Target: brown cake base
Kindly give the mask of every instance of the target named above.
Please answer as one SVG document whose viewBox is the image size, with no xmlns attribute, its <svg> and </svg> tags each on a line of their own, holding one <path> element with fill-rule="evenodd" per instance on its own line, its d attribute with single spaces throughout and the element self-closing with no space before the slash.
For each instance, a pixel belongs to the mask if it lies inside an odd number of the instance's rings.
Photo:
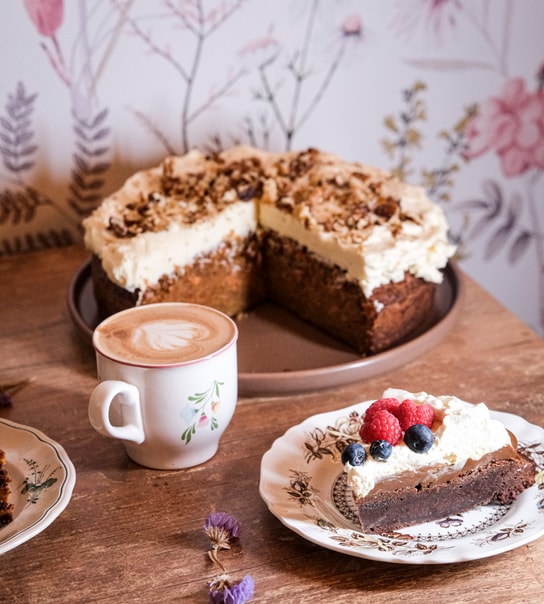
<svg viewBox="0 0 544 604">
<path fill-rule="evenodd" d="M 10 481 L 5 464 L 5 455 L 4 451 L 0 450 L 0 527 L 9 524 L 13 518 L 12 511 L 13 513 L 13 505 L 9 503 L 8 499 L 10 494 L 10 490 L 8 485 Z"/>
<path fill-rule="evenodd" d="M 156 286 L 148 288 L 142 295 L 141 304 L 147 304 L 157 302 L 187 302 L 211 306 L 231 316 L 235 316 L 265 299 L 262 271 L 262 257 L 260 249 L 260 235 L 254 235 L 246 240 L 233 240 L 221 245 L 216 252 L 200 256 L 193 265 L 170 275 L 163 275 Z M 139 292 L 130 292 L 120 287 L 111 281 L 103 269 L 99 258 L 93 255 L 91 272 L 95 296 L 101 315 L 105 317 L 121 310 L 135 306 L 139 297 Z"/>
<path fill-rule="evenodd" d="M 391 491 L 376 493 L 356 502 L 361 526 L 363 532 L 386 534 L 411 525 L 434 521 L 494 502 L 505 504 L 512 502 L 521 492 L 535 483 L 536 466 L 533 461 L 519 453 L 514 459 L 493 460 L 472 470 L 459 473 L 437 484 L 419 484 Z"/>
<path fill-rule="evenodd" d="M 403 282 L 384 285 L 375 290 L 370 298 L 366 298 L 357 282 L 347 279 L 344 271 L 335 265 L 325 263 L 292 240 L 269 232 L 264 243 L 264 258 L 268 297 L 335 338 L 349 345 L 362 354 L 374 354 L 384 350 L 403 340 L 424 322 L 432 313 L 436 285 L 414 277 L 407 273 Z"/>
<path fill-rule="evenodd" d="M 326 333 L 350 346 L 363 355 L 371 355 L 387 349 L 407 338 L 431 316 L 436 285 L 414 277 L 407 273 L 403 282 L 384 285 L 376 289 L 370 298 L 366 298 L 357 282 L 347 279 L 344 271 L 335 265 L 326 263 L 294 241 L 270 232 L 253 236 L 249 240 L 225 243 L 214 253 L 199 257 L 193 265 L 171 275 L 162 276 L 157 286 L 148 288 L 141 297 L 140 304 L 180 301 L 212 306 L 233 317 L 266 299 L 279 304 Z M 104 271 L 98 258 L 94 256 L 92 264 L 92 276 L 95 295 L 99 307 L 104 317 L 137 304 L 139 294 L 125 290 L 111 282 Z"/>
</svg>

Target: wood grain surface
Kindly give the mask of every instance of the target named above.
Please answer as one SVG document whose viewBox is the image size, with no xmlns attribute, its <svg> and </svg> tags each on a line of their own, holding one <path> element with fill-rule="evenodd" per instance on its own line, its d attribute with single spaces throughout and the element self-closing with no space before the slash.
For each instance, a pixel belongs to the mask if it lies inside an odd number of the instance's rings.
<svg viewBox="0 0 544 604">
<path fill-rule="evenodd" d="M 270 513 L 258 494 L 260 459 L 277 437 L 309 416 L 380 396 L 385 388 L 392 386 L 438 394 L 455 394 L 468 401 L 485 401 L 493 409 L 516 413 L 537 424 L 544 425 L 544 341 L 467 277 L 461 315 L 445 339 L 428 353 L 393 372 L 337 388 L 275 398 L 240 398 L 234 418 L 223 438 L 217 456 L 201 466 L 181 471 L 158 471 L 141 468 L 128 459 L 121 443 L 98 435 L 87 421 L 87 402 L 97 379 L 93 351 L 73 326 L 66 304 L 68 287 L 74 273 L 89 256 L 82 247 L 78 246 L 0 259 L 0 384 L 33 377 L 34 381 L 14 396 L 12 408 L 0 409 L 0 417 L 36 428 L 63 445 L 76 467 L 77 480 L 71 502 L 57 520 L 36 537 L 0 556 L 0 602 L 13 604 L 31 602 L 208 602 L 207 583 L 216 573 L 206 554 L 209 542 L 202 529 L 207 514 L 214 510 L 231 512 L 243 527 L 242 539 L 225 560 L 232 575 L 238 578 L 249 572 L 255 580 L 255 602 L 389 603 L 394 602 L 541 602 L 544 596 L 544 538 L 496 557 L 448 565 L 403 565 L 375 562 L 324 549 L 294 534 Z"/>
</svg>

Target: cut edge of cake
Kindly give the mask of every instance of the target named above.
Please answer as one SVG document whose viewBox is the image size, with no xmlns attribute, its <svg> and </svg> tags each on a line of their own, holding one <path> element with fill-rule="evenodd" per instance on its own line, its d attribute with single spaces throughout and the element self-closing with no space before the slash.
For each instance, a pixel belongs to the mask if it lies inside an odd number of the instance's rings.
<svg viewBox="0 0 544 604">
<path fill-rule="evenodd" d="M 11 480 L 8 474 L 6 464 L 5 452 L 0 449 L 0 527 L 7 525 L 13 520 L 13 504 L 9 502 L 9 497 L 11 493 L 9 486 Z"/>
<path fill-rule="evenodd" d="M 452 472 L 447 481 L 442 485 L 419 483 L 390 492 L 374 495 L 369 498 L 355 499 L 361 530 L 368 533 L 388 534 L 410 526 L 438 520 L 467 512 L 477 507 L 494 503 L 503 504 L 512 503 L 525 490 L 534 484 L 536 472 L 534 462 L 518 451 L 516 456 L 511 459 L 489 461 L 468 472 Z M 410 521 L 406 520 L 406 510 L 412 510 Z"/>
</svg>

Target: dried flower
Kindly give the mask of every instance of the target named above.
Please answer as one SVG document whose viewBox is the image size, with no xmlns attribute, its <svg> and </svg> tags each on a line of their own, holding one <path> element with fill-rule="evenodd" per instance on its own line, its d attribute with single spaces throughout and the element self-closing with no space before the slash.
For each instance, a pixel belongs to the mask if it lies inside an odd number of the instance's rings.
<svg viewBox="0 0 544 604">
<path fill-rule="evenodd" d="M 222 574 L 213 579 L 209 585 L 209 593 L 211 601 L 215 604 L 243 604 L 253 598 L 254 588 L 254 582 L 251 576 L 247 575 L 238 583 L 232 581 L 227 573 L 224 565 L 219 559 L 219 550 L 230 550 L 232 541 L 240 536 L 241 528 L 236 518 L 226 512 L 211 512 L 207 518 L 203 527 L 212 544 L 212 548 L 208 552 L 209 558 L 222 570 Z"/>
<path fill-rule="evenodd" d="M 238 583 L 231 583 L 227 575 L 222 575 L 210 583 L 210 589 L 209 593 L 211 602 L 215 604 L 243 604 L 251 599 L 254 593 L 254 581 L 250 575 L 245 575 L 243 579 Z"/>
<path fill-rule="evenodd" d="M 5 391 L 0 389 L 0 408 L 11 407 L 12 405 L 12 400 L 8 393 Z"/>
<path fill-rule="evenodd" d="M 240 525 L 236 518 L 229 514 L 224 512 L 211 512 L 207 518 L 203 528 L 213 544 L 214 549 L 230 549 L 230 541 L 239 537 L 241 530 Z"/>
</svg>

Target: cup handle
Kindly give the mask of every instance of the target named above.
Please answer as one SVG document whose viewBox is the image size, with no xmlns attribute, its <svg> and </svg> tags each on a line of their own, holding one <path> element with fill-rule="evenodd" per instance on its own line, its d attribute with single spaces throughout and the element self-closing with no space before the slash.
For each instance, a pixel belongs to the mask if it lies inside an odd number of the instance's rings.
<svg viewBox="0 0 544 604">
<path fill-rule="evenodd" d="M 122 381 L 114 380 L 105 380 L 97 385 L 91 394 L 88 412 L 90 422 L 94 429 L 105 436 L 141 444 L 145 440 L 140 403 L 139 391 L 135 386 Z M 114 398 L 119 395 L 118 401 L 122 408 L 123 425 L 117 426 L 112 425 L 109 418 L 110 408 Z"/>
</svg>

